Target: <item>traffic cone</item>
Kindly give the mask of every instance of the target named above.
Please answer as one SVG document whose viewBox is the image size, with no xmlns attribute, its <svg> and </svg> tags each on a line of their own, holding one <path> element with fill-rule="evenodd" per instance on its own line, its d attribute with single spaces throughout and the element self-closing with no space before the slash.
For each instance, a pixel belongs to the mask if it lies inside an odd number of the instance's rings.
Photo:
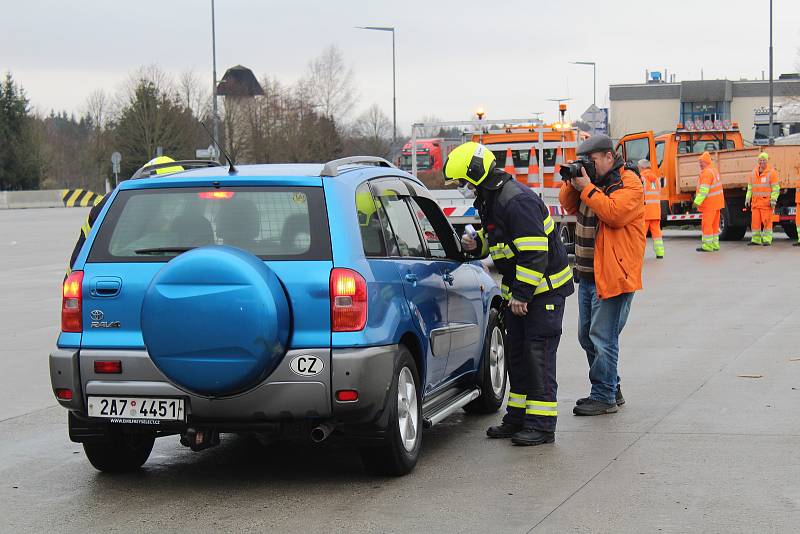
<svg viewBox="0 0 800 534">
<path fill-rule="evenodd" d="M 560 171 L 560 167 L 563 162 L 564 164 L 564 162 L 562 150 L 560 147 L 556 149 L 556 154 L 554 170 L 554 177 L 558 175 Z"/>
<path fill-rule="evenodd" d="M 516 177 L 516 171 L 514 163 L 511 149 L 509 148 L 506 152 L 506 158 L 505 162 L 504 171 L 514 177 Z"/>
<path fill-rule="evenodd" d="M 535 148 L 531 148 L 529 157 L 528 176 L 527 180 L 530 187 L 540 187 L 539 178 L 539 167 L 536 155 L 537 152 Z"/>
</svg>

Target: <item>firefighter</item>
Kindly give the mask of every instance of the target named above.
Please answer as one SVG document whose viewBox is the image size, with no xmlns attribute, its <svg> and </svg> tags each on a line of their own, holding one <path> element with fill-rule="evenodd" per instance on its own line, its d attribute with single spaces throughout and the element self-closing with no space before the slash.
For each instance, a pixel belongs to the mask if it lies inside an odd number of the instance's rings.
<svg viewBox="0 0 800 534">
<path fill-rule="evenodd" d="M 502 278 L 501 291 L 506 304 L 504 311 L 504 324 L 506 328 L 506 351 L 509 367 L 510 389 L 506 414 L 501 424 L 487 429 L 487 435 L 492 438 L 510 438 L 515 445 L 536 445 L 554 442 L 557 416 L 556 356 L 561 334 L 565 299 L 574 292 L 571 267 L 548 210 L 538 195 L 497 167 L 495 155 L 480 143 L 468 142 L 452 150 L 443 170 L 447 178 L 468 183 L 476 192 L 475 206 L 480 214 L 482 227 L 475 237 L 466 234 L 461 238 L 464 249 L 475 257 L 491 256 Z"/>
<path fill-rule="evenodd" d="M 698 181 L 696 195 L 693 202 L 695 208 L 701 212 L 702 244 L 696 250 L 700 252 L 711 252 L 720 250 L 719 241 L 720 213 L 725 204 L 723 191 L 719 173 L 713 164 L 709 152 L 703 152 L 699 159 L 701 171 Z"/>
<path fill-rule="evenodd" d="M 650 160 L 643 159 L 638 161 L 638 166 L 643 183 L 644 189 L 645 215 L 645 232 L 649 231 L 653 242 L 653 246 L 656 258 L 663 259 L 665 253 L 663 240 L 663 236 L 660 225 L 661 219 L 661 188 L 660 179 L 657 174 L 651 167 Z"/>
<path fill-rule="evenodd" d="M 771 246 L 773 239 L 773 224 L 772 217 L 780 191 L 779 181 L 777 173 L 769 164 L 769 155 L 764 152 L 758 155 L 757 165 L 748 178 L 748 184 L 745 201 L 745 206 L 751 208 L 751 223 L 752 237 L 749 246 Z"/>
<path fill-rule="evenodd" d="M 66 271 L 65 278 L 69 275 L 74 267 L 75 262 L 85 241 L 89 234 L 95 221 L 103 209 L 109 194 L 97 199 L 81 229 L 78 239 L 74 247 L 68 267 Z M 174 162 L 175 160 L 167 156 L 160 156 L 149 160 L 140 170 L 147 172 L 149 167 L 162 164 Z M 160 175 L 183 171 L 183 167 L 177 165 L 175 166 L 159 167 L 153 171 L 154 174 Z"/>
</svg>

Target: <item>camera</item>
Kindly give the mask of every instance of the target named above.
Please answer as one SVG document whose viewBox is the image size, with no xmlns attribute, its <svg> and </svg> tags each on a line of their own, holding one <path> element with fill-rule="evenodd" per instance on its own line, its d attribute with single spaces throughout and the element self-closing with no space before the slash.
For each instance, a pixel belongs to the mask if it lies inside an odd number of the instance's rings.
<svg viewBox="0 0 800 534">
<path fill-rule="evenodd" d="M 587 174 L 591 180 L 595 180 L 596 170 L 595 165 L 593 160 L 585 156 L 579 156 L 578 159 L 570 163 L 561 164 L 559 172 L 562 180 L 566 181 L 577 177 L 581 175 L 581 168 L 585 169 Z"/>
</svg>

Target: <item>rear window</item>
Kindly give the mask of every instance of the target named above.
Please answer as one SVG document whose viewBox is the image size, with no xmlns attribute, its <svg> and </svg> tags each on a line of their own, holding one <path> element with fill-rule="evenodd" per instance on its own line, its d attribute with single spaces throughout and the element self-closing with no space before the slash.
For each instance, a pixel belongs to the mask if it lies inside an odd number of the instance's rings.
<svg viewBox="0 0 800 534">
<path fill-rule="evenodd" d="M 704 140 L 680 141 L 678 148 L 678 153 L 684 154 L 687 153 L 701 153 L 707 151 L 709 152 L 721 150 L 728 150 L 736 148 L 733 140 L 728 140 L 702 139 Z"/>
<path fill-rule="evenodd" d="M 331 257 L 329 232 L 323 190 L 317 187 L 285 187 L 235 188 L 223 189 L 197 188 L 133 190 L 119 192 L 103 221 L 89 256 L 89 262 L 146 261 L 165 261 L 188 249 L 211 244 L 229 245 L 244 249 L 263 259 L 274 260 L 325 260 Z"/>
</svg>

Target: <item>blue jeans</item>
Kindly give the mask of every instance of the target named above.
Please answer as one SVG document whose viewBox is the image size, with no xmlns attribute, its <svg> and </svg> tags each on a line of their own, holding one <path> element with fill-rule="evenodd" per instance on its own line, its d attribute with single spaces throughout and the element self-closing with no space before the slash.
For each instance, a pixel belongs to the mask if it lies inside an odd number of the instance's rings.
<svg viewBox="0 0 800 534">
<path fill-rule="evenodd" d="M 579 324 L 578 333 L 579 343 L 586 352 L 589 365 L 589 378 L 592 385 L 590 398 L 609 404 L 615 403 L 616 391 L 619 383 L 618 368 L 619 346 L 619 336 L 626 323 L 634 293 L 624 293 L 615 297 L 602 300 L 598 298 L 596 287 L 593 282 L 580 280 L 578 293 L 579 313 Z"/>
</svg>

